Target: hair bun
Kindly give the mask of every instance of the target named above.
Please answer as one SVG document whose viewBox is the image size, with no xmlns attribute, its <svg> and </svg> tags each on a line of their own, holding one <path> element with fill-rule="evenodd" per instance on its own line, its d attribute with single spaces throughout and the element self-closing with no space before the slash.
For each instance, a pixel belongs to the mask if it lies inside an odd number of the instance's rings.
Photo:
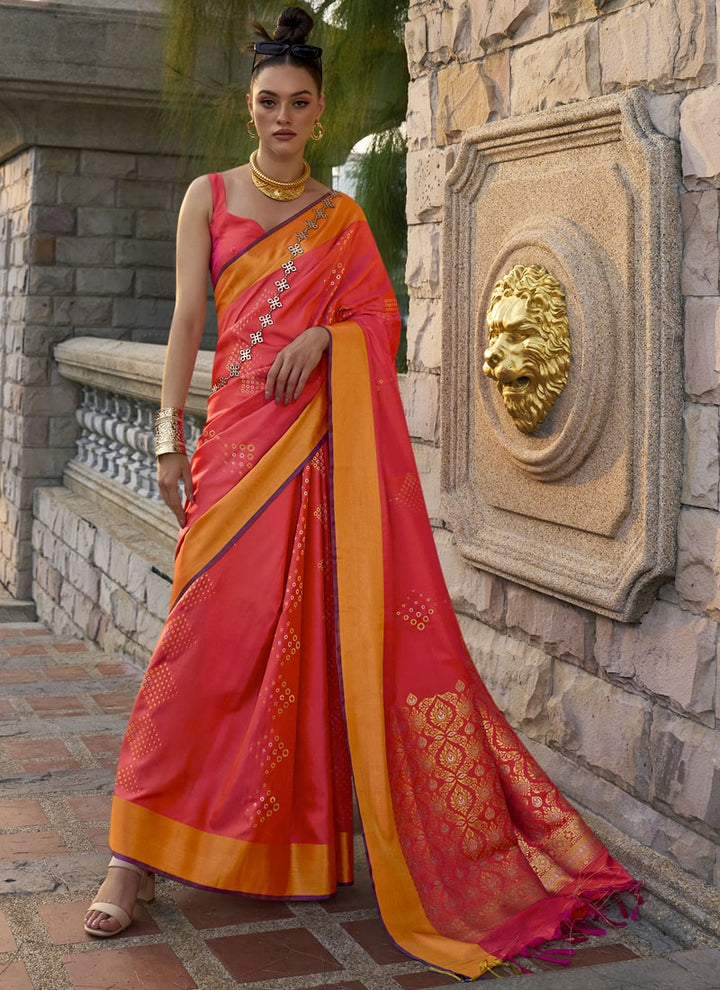
<svg viewBox="0 0 720 990">
<path fill-rule="evenodd" d="M 295 44 L 301 44 L 306 42 L 314 24 L 313 18 L 302 8 L 295 6 L 288 6 L 282 10 L 278 18 L 277 25 L 274 35 L 274 40 Z"/>
</svg>

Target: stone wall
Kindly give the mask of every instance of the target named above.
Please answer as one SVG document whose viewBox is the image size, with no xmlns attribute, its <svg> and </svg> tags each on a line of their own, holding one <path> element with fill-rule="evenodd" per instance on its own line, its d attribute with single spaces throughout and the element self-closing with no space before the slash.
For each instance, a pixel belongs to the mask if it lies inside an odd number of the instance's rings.
<svg viewBox="0 0 720 990">
<path fill-rule="evenodd" d="M 2 543 L 0 547 L 0 581 L 17 597 L 29 596 L 30 531 L 32 490 L 38 485 L 57 483 L 75 447 L 77 388 L 61 380 L 53 366 L 52 347 L 68 337 L 88 334 L 127 340 L 166 341 L 174 295 L 174 226 L 185 182 L 178 178 L 178 160 L 165 156 L 36 147 L 0 164 L 0 211 L 9 262 L 4 274 L 6 321 L 1 345 L 4 358 L 4 420 L 2 456 Z"/>
<path fill-rule="evenodd" d="M 406 409 L 443 565 L 468 643 L 484 678 L 513 723 L 570 796 L 606 817 L 625 833 L 665 855 L 705 881 L 720 886 L 720 671 L 717 658 L 720 611 L 720 505 L 719 500 L 720 313 L 718 195 L 720 184 L 720 105 L 716 3 L 699 0 L 496 0 L 411 0 L 406 38 L 411 75 L 408 122 L 409 316 Z M 467 128 L 637 87 L 646 89 L 654 127 L 679 142 L 682 162 L 681 208 L 684 242 L 682 269 L 685 350 L 684 475 L 675 579 L 661 587 L 655 602 L 637 624 L 624 624 L 562 602 L 470 566 L 454 545 L 440 488 L 439 382 L 441 373 L 442 248 L 445 177 Z"/>
</svg>

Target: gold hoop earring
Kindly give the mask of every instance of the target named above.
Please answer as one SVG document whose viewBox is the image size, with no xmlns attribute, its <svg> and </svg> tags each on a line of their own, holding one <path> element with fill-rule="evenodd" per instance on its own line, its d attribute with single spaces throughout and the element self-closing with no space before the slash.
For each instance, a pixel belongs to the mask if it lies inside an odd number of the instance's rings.
<svg viewBox="0 0 720 990">
<path fill-rule="evenodd" d="M 258 139 L 259 136 L 255 127 L 255 123 L 252 118 L 246 122 L 246 130 L 249 136 L 254 139 Z"/>
<path fill-rule="evenodd" d="M 323 125 L 320 120 L 317 120 L 314 125 L 313 129 L 310 136 L 315 141 L 319 141 L 323 138 L 324 134 L 324 129 Z"/>
</svg>

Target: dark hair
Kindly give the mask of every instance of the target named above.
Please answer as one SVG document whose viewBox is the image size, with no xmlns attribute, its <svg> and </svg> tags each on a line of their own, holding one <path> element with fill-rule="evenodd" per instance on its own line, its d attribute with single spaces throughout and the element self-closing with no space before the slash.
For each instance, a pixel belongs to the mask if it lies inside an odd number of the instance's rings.
<svg viewBox="0 0 720 990">
<path fill-rule="evenodd" d="M 298 6 L 288 6 L 283 9 L 279 15 L 274 33 L 271 35 L 261 23 L 253 22 L 254 33 L 260 41 L 274 41 L 290 44 L 302 45 L 306 43 L 314 25 L 314 20 L 310 14 Z M 318 91 L 322 91 L 322 66 L 320 58 L 301 58 L 289 51 L 279 55 L 258 56 L 253 71 L 253 77 L 266 65 L 290 64 L 307 70 L 316 83 Z M 253 51 L 253 41 L 247 45 L 247 51 Z"/>
</svg>

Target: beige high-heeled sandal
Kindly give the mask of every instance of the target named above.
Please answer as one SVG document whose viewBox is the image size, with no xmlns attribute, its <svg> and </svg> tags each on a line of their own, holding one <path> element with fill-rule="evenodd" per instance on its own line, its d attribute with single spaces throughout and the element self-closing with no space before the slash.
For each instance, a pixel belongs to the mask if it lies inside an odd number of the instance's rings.
<svg viewBox="0 0 720 990">
<path fill-rule="evenodd" d="M 107 931 L 97 928 L 90 928 L 86 923 L 84 927 L 85 932 L 91 935 L 101 937 L 111 937 L 117 935 L 128 928 L 132 922 L 132 915 L 128 915 L 126 911 L 118 905 L 107 902 L 96 901 L 91 904 L 87 911 L 96 910 L 108 915 L 120 923 L 120 927 L 112 931 Z M 146 902 L 151 902 L 155 895 L 155 876 L 132 863 L 126 861 L 113 856 L 109 863 L 108 868 L 120 868 L 129 870 L 140 875 L 141 880 L 136 899 Z"/>
</svg>

